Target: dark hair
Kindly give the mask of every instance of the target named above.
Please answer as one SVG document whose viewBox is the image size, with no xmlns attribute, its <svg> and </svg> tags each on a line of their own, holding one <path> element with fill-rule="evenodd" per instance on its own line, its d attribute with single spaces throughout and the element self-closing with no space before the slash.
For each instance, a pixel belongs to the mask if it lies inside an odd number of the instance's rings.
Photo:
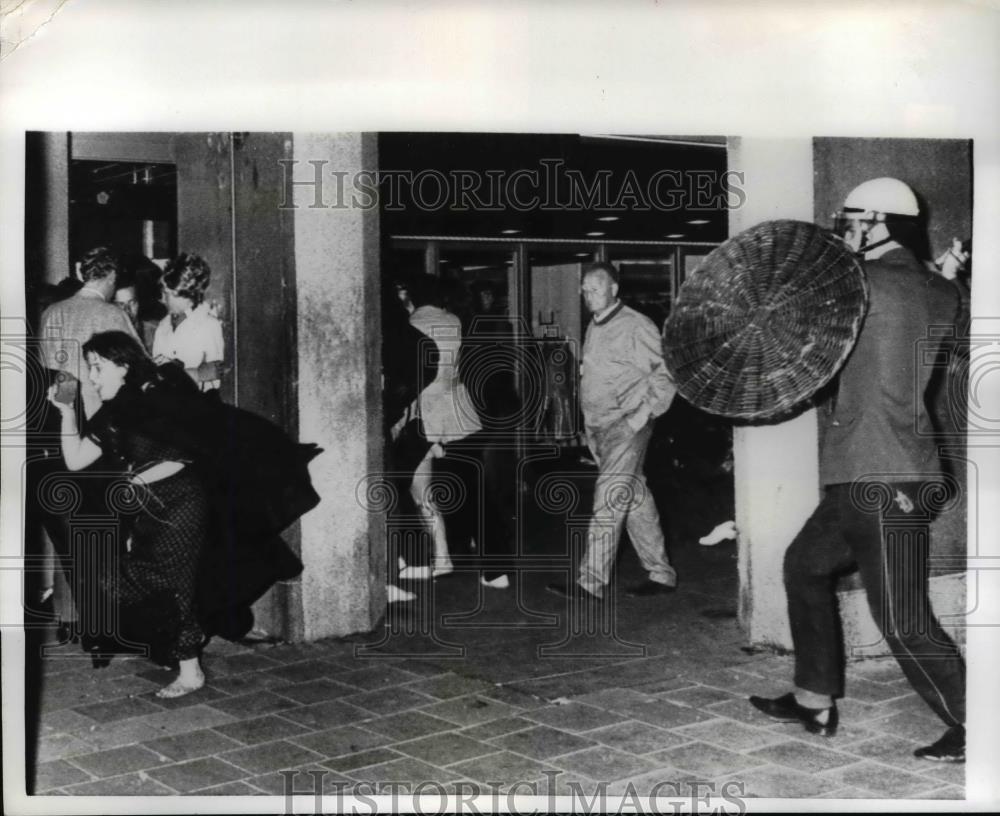
<svg viewBox="0 0 1000 816">
<path fill-rule="evenodd" d="M 583 270 L 583 277 L 600 272 L 604 272 L 614 283 L 619 283 L 619 272 L 610 262 L 595 262 L 585 266 Z"/>
<path fill-rule="evenodd" d="M 107 247 L 96 247 L 85 253 L 80 264 L 80 274 L 82 281 L 87 282 L 104 279 L 119 272 L 119 263 L 117 258 Z"/>
<path fill-rule="evenodd" d="M 127 288 L 136 288 L 136 282 L 134 274 L 126 268 L 122 268 L 117 277 L 115 287 L 116 291 Z"/>
<path fill-rule="evenodd" d="M 125 382 L 138 388 L 156 377 L 156 368 L 138 341 L 125 332 L 115 330 L 96 333 L 82 346 L 84 355 L 93 353 L 120 366 L 127 367 Z"/>
<path fill-rule="evenodd" d="M 402 281 L 411 301 L 416 308 L 427 305 L 440 306 L 442 301 L 441 294 L 441 282 L 435 277 L 423 273 L 413 275 Z"/>
<path fill-rule="evenodd" d="M 161 301 L 161 279 L 163 272 L 158 266 L 142 254 L 123 254 L 120 259 L 121 267 L 118 288 L 122 288 L 122 280 L 130 281 L 134 285 L 138 307 L 138 317 L 140 321 L 151 320 L 160 321 L 167 313 L 166 307 Z"/>
<path fill-rule="evenodd" d="M 198 306 L 203 299 L 211 278 L 211 269 L 205 260 L 198 255 L 183 253 L 167 264 L 162 279 L 164 285 L 178 295 L 189 299 L 194 306 Z"/>
</svg>

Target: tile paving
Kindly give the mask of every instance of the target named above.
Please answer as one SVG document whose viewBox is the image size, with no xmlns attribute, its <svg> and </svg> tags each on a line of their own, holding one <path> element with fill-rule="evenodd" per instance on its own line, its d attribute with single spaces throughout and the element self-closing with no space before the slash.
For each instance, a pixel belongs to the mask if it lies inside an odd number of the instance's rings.
<svg viewBox="0 0 1000 816">
<path fill-rule="evenodd" d="M 750 754 L 740 753 L 708 743 L 695 742 L 649 755 L 650 760 L 665 767 L 672 767 L 706 779 L 730 772 L 765 764 L 767 760 Z"/>
<path fill-rule="evenodd" d="M 482 632 L 454 629 L 447 636 L 466 651 L 460 660 L 402 646 L 365 658 L 365 638 L 287 645 L 210 643 L 204 661 L 208 682 L 202 691 L 176 701 L 160 700 L 152 693 L 171 676 L 141 659 L 115 659 L 107 669 L 94 670 L 69 646 L 53 648 L 41 668 L 42 700 L 34 790 L 47 795 L 281 795 L 293 770 L 297 789 L 312 793 L 315 778 L 327 792 L 361 783 L 435 783 L 457 791 L 468 785 L 531 783 L 537 791 L 591 796 L 604 785 L 609 793 L 633 790 L 644 796 L 658 785 L 682 792 L 699 782 L 753 797 L 961 799 L 964 795 L 965 767 L 924 763 L 912 757 L 913 748 L 937 738 L 943 730 L 906 684 L 897 665 L 889 659 L 870 659 L 849 665 L 839 733 L 831 739 L 812 738 L 797 726 L 776 724 L 746 703 L 747 693 L 777 694 L 790 686 L 791 660 L 788 656 L 744 652 L 733 620 L 696 621 L 705 632 L 684 646 L 674 626 L 665 637 L 647 607 L 635 618 L 627 640 L 650 642 L 646 657 L 528 659 L 523 630 L 510 635 L 511 652 L 498 662 L 503 636 L 487 650 L 474 648 Z M 681 591 L 662 607 L 693 621 L 695 611 L 679 611 Z M 538 643 L 553 641 L 552 632 L 529 634 Z"/>
<path fill-rule="evenodd" d="M 593 740 L 545 726 L 538 726 L 491 739 L 492 744 L 513 752 L 537 759 L 545 760 L 597 745 Z"/>
</svg>

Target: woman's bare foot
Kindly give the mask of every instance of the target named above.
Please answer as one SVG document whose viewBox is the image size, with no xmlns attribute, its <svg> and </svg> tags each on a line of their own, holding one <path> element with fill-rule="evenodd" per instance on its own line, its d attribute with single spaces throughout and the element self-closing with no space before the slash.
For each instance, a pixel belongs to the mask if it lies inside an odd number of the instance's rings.
<svg viewBox="0 0 1000 816">
<path fill-rule="evenodd" d="M 172 682 L 155 693 L 158 698 L 167 699 L 178 698 L 194 692 L 203 687 L 205 683 L 205 676 L 199 665 L 198 657 L 186 660 L 180 660 L 178 677 Z"/>
</svg>

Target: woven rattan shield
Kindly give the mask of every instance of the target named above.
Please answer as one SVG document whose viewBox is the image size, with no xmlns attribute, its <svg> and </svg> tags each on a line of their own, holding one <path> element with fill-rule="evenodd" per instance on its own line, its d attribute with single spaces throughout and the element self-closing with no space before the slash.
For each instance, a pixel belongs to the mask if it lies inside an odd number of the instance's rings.
<svg viewBox="0 0 1000 816">
<path fill-rule="evenodd" d="M 711 252 L 683 285 L 663 331 L 665 359 L 682 397 L 707 412 L 738 419 L 772 419 L 788 413 L 815 393 L 835 375 L 852 349 L 867 309 L 867 290 L 863 270 L 846 245 L 830 232 L 810 223 L 791 220 L 764 221 L 732 238 Z"/>
</svg>

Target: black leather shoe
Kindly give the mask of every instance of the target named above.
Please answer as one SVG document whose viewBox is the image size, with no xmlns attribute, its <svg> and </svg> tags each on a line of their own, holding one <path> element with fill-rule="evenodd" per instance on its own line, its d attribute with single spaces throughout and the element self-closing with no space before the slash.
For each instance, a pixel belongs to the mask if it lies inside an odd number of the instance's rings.
<svg viewBox="0 0 1000 816">
<path fill-rule="evenodd" d="M 546 591 L 563 598 L 575 598 L 586 601 L 601 602 L 602 598 L 584 589 L 578 584 L 570 586 L 564 583 L 551 583 L 546 586 Z"/>
<path fill-rule="evenodd" d="M 789 693 L 777 698 L 765 698 L 753 695 L 749 699 L 752 705 L 773 719 L 785 722 L 800 722 L 808 732 L 827 737 L 835 735 L 839 722 L 838 712 L 835 704 L 827 708 L 810 708 L 799 705 L 793 693 Z M 825 722 L 820 722 L 819 717 L 824 712 L 828 712 Z"/>
<path fill-rule="evenodd" d="M 624 594 L 628 597 L 633 597 L 640 598 L 671 594 L 676 592 L 676 586 L 667 585 L 647 579 L 641 583 L 630 586 L 626 589 Z"/>
<path fill-rule="evenodd" d="M 931 745 L 919 748 L 914 753 L 915 757 L 932 761 L 961 763 L 965 763 L 965 730 L 963 726 L 951 726 L 940 739 Z"/>
</svg>

